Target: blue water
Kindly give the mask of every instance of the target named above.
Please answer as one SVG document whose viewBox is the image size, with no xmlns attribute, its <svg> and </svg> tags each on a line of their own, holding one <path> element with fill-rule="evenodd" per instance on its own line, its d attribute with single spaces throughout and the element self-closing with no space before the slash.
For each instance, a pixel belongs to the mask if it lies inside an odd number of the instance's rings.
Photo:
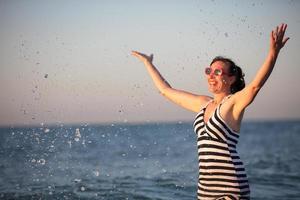
<svg viewBox="0 0 300 200">
<path fill-rule="evenodd" d="M 169 123 L 151 124 L 134 124 L 89 125 L 45 127 L 7 128 L 0 128 L 0 199 L 101 199 L 116 200 L 120 199 L 167 200 L 195 200 L 197 185 L 197 158 L 196 137 L 192 129 L 192 123 Z M 246 168 L 250 184 L 252 200 L 279 200 L 300 199 L 300 121 L 288 122 L 245 122 L 242 127 L 238 150 Z"/>
</svg>

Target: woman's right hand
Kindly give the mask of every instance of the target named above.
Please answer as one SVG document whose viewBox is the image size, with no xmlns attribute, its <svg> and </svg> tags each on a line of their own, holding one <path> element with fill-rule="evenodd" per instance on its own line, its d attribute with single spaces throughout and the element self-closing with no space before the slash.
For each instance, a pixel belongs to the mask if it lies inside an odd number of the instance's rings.
<svg viewBox="0 0 300 200">
<path fill-rule="evenodd" d="M 153 54 L 152 54 L 149 56 L 140 52 L 134 51 L 132 51 L 132 55 L 136 57 L 140 60 L 145 63 L 147 62 L 152 63 L 153 59 Z"/>
<path fill-rule="evenodd" d="M 149 56 L 145 54 L 136 51 L 132 51 L 132 55 L 136 57 L 143 62 L 153 81 L 155 85 L 162 95 L 178 105 L 187 109 L 195 112 L 199 112 L 199 109 L 204 105 L 210 100 L 210 97 L 199 95 L 193 94 L 182 90 L 178 90 L 171 87 L 171 85 L 167 82 L 156 68 L 152 63 L 153 59 L 153 55 L 152 54 Z"/>
</svg>

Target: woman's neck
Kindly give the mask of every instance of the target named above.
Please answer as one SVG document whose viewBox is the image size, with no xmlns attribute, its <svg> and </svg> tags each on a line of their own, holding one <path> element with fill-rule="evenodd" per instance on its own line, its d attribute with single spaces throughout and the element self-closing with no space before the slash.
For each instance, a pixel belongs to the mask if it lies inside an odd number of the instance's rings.
<svg viewBox="0 0 300 200">
<path fill-rule="evenodd" d="M 221 93 L 219 94 L 215 94 L 213 100 L 213 104 L 218 105 L 221 103 L 226 96 L 231 95 L 227 93 Z"/>
</svg>

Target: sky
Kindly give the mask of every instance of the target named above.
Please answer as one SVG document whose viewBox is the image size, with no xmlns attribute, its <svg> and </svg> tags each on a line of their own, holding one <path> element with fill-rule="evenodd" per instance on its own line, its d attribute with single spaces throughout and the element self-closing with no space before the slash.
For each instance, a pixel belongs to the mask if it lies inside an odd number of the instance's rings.
<svg viewBox="0 0 300 200">
<path fill-rule="evenodd" d="M 193 0 L 186 1 L 168 0 L 160 1 L 120 0 L 76 1 L 0 0 L 0 126 L 35 125 L 43 124 L 98 123 L 136 123 L 164 121 L 192 121 L 196 114 L 185 110 L 162 97 L 154 86 L 142 63 L 130 54 L 131 49 L 154 55 L 154 64 L 172 87 L 199 94 L 209 95 L 204 70 L 215 56 L 220 55 L 233 59 L 244 70 L 246 83 L 250 82 L 266 57 L 269 46 L 269 36 L 272 29 L 283 22 L 288 24 L 287 35 L 290 39 L 280 54 L 273 72 L 264 87 L 245 113 L 244 120 L 300 119 L 300 81 L 299 77 L 300 49 L 300 1 L 231 1 L 213 0 L 209 1 Z"/>
</svg>

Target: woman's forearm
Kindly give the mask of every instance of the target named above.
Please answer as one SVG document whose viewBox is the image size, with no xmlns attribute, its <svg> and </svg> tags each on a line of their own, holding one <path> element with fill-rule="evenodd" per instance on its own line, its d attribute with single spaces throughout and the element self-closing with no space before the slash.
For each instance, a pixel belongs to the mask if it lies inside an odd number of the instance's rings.
<svg viewBox="0 0 300 200">
<path fill-rule="evenodd" d="M 158 89 L 160 92 L 160 93 L 164 94 L 165 89 L 172 87 L 170 85 L 164 78 L 152 63 L 148 61 L 145 61 L 144 64 L 146 66 L 147 70 L 155 85 Z"/>
<path fill-rule="evenodd" d="M 270 50 L 264 62 L 258 71 L 254 79 L 251 83 L 252 87 L 259 89 L 263 86 L 269 77 L 272 72 L 276 62 L 278 55 L 279 52 L 271 51 Z"/>
</svg>

